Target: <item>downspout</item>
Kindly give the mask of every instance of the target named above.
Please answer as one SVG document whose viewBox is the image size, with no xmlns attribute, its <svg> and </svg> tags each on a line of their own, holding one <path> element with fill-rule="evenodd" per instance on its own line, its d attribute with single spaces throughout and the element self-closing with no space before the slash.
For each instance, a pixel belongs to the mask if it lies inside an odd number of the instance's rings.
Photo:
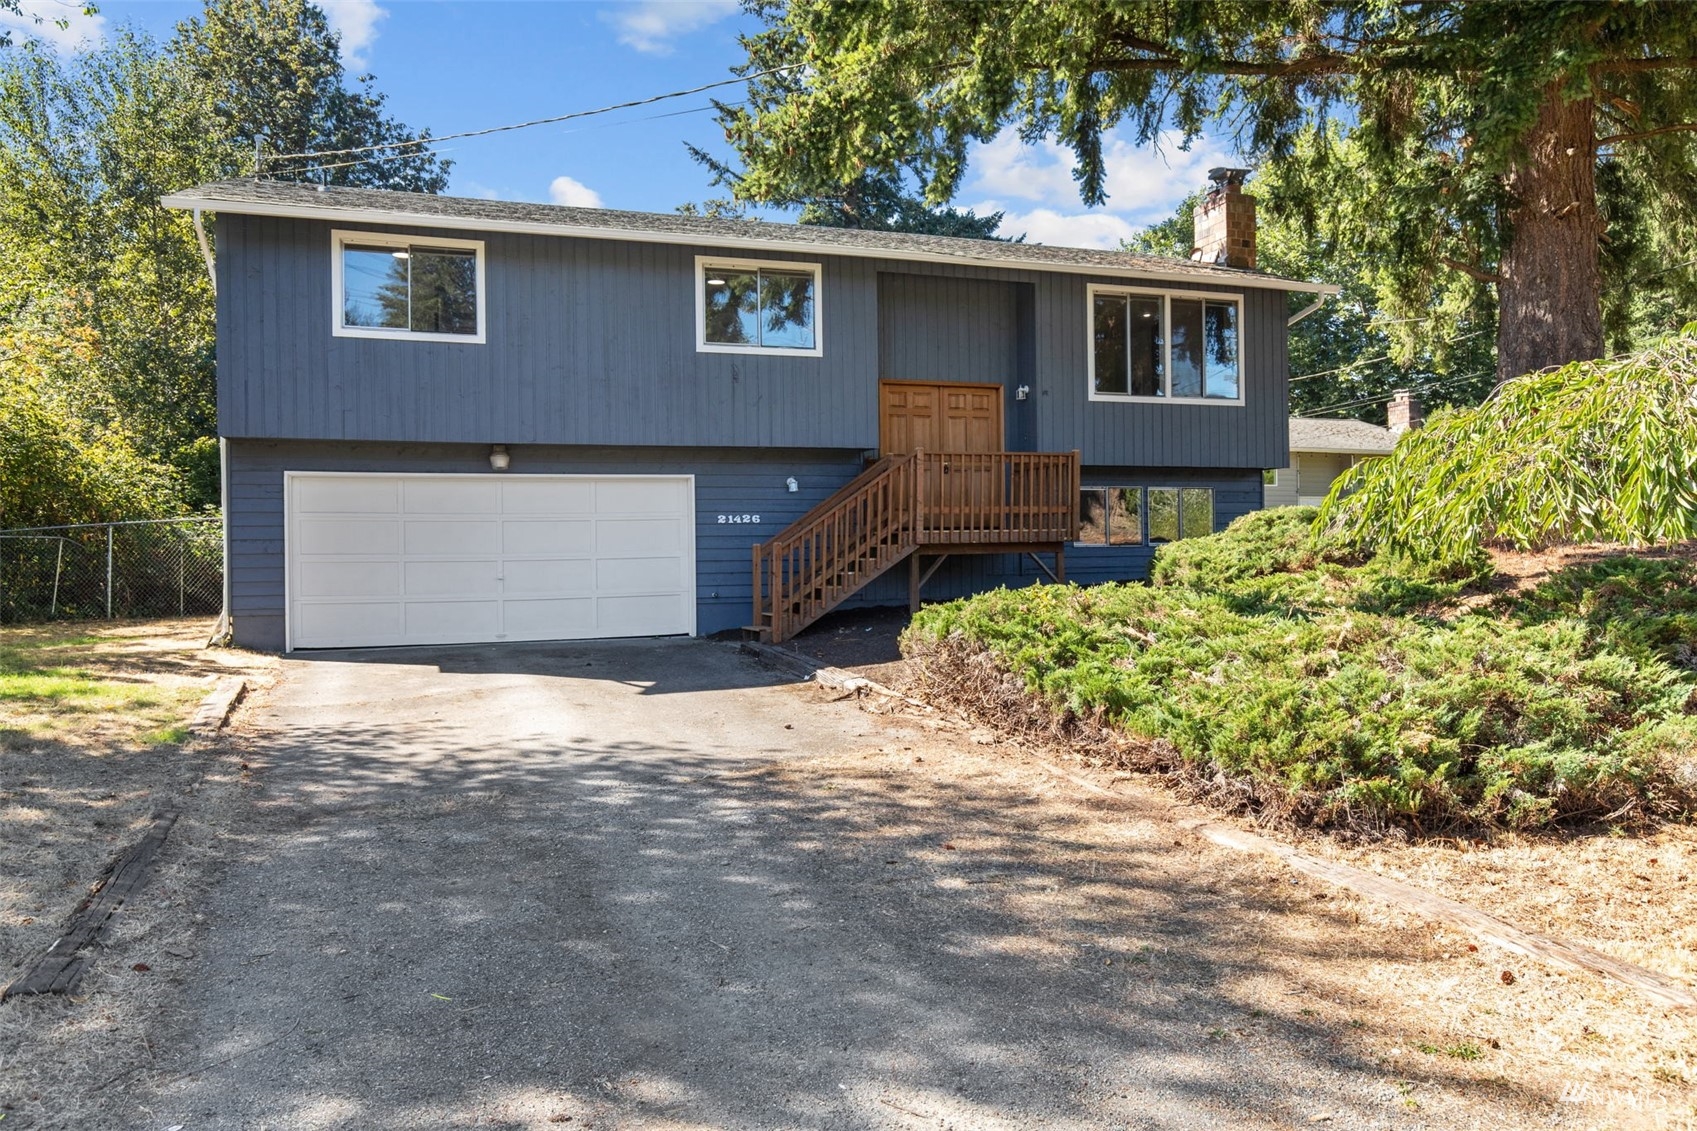
<svg viewBox="0 0 1697 1131">
<path fill-rule="evenodd" d="M 1291 316 L 1287 320 L 1287 328 L 1295 325 L 1319 310 L 1332 295 L 1323 294 L 1316 301 Z M 198 224 L 198 212 L 197 214 L 197 226 Z"/>
<path fill-rule="evenodd" d="M 193 209 L 192 218 L 193 227 L 208 275 L 210 285 L 215 299 L 217 294 L 217 285 L 214 258 L 203 223 L 201 209 L 197 207 Z"/>
<path fill-rule="evenodd" d="M 223 517 L 222 528 L 223 565 L 222 574 L 222 607 L 219 623 L 209 644 L 215 642 L 224 643 L 233 639 L 233 619 L 231 615 L 231 566 L 229 512 L 229 469 L 227 443 L 223 436 L 219 436 L 220 472 L 220 509 Z M 195 208 L 192 213 L 192 223 L 207 272 L 210 286 L 215 300 L 217 295 L 215 261 L 203 222 L 201 209 Z"/>
</svg>

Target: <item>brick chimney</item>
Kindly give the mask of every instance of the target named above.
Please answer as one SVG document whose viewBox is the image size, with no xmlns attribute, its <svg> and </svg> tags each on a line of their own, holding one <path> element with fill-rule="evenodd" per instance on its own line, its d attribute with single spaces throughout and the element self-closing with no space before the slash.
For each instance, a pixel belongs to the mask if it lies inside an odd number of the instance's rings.
<svg viewBox="0 0 1697 1131">
<path fill-rule="evenodd" d="M 1199 263 L 1254 270 L 1256 264 L 1256 198 L 1242 193 L 1243 182 L 1250 169 L 1217 167 L 1209 170 L 1210 187 L 1194 213 L 1194 247 L 1189 258 Z"/>
<path fill-rule="evenodd" d="M 1421 426 L 1424 418 L 1423 409 L 1416 395 L 1410 390 L 1399 390 L 1394 395 L 1387 408 L 1387 424 L 1392 433 L 1398 435 Z"/>
</svg>

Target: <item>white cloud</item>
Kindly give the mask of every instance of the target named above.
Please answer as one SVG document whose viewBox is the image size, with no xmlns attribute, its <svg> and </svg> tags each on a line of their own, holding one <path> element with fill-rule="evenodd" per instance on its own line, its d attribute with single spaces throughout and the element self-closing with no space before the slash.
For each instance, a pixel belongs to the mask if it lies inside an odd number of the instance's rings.
<svg viewBox="0 0 1697 1131">
<path fill-rule="evenodd" d="M 1187 151 L 1178 148 L 1178 135 L 1163 134 L 1160 146 L 1138 146 L 1109 134 L 1104 149 L 1107 205 L 1087 210 L 1080 201 L 1078 184 L 1071 175 L 1075 160 L 1071 151 L 1051 139 L 1027 146 L 1010 130 L 975 148 L 970 155 L 966 192 L 1004 203 L 974 205 L 975 211 L 1009 211 L 998 234 L 1017 235 L 1023 230 L 1032 241 L 1077 246 L 1112 247 L 1138 229 L 1169 217 L 1186 196 L 1206 186 L 1209 167 L 1241 165 L 1241 158 L 1224 145 L 1203 137 Z"/>
<path fill-rule="evenodd" d="M 23 0 L 21 14 L 0 10 L 0 29 L 10 33 L 15 40 L 27 37 L 39 38 L 61 53 L 68 53 L 99 45 L 103 38 L 107 18 L 98 14 L 85 16 L 81 3 L 68 0 Z M 66 27 L 58 27 L 58 21 L 66 21 Z"/>
<path fill-rule="evenodd" d="M 502 199 L 502 192 L 497 189 L 476 181 L 469 181 L 460 190 L 458 194 L 485 200 L 497 200 Z"/>
<path fill-rule="evenodd" d="M 378 35 L 377 25 L 390 14 L 388 10 L 378 5 L 375 0 L 318 0 L 330 26 L 340 37 L 340 54 L 345 65 L 354 70 L 362 70 L 368 63 L 367 50 L 371 47 Z"/>
<path fill-rule="evenodd" d="M 597 192 L 571 177 L 564 175 L 555 177 L 549 187 L 549 196 L 552 203 L 566 206 L 588 208 L 602 208 L 602 199 Z"/>
<path fill-rule="evenodd" d="M 641 0 L 622 4 L 601 16 L 616 29 L 618 41 L 640 52 L 663 55 L 672 53 L 674 40 L 736 14 L 739 6 L 737 0 Z"/>
<path fill-rule="evenodd" d="M 1025 237 L 1027 242 L 1073 247 L 1115 249 L 1138 230 L 1138 226 L 1120 216 L 1105 210 L 1066 213 L 1050 208 L 1037 208 L 1026 211 L 1010 210 L 999 202 L 988 201 L 972 206 L 972 210 L 981 215 L 998 211 L 1005 213 L 996 234 L 1005 238 Z"/>
</svg>

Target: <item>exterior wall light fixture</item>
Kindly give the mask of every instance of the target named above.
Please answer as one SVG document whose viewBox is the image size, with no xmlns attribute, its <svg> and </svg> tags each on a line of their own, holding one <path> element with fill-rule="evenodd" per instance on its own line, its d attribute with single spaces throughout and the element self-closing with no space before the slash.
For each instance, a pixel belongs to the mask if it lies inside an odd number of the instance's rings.
<svg viewBox="0 0 1697 1131">
<path fill-rule="evenodd" d="M 491 447 L 489 458 L 491 469 L 497 472 L 503 472 L 509 470 L 511 458 L 506 446 L 502 444 L 496 444 Z"/>
</svg>

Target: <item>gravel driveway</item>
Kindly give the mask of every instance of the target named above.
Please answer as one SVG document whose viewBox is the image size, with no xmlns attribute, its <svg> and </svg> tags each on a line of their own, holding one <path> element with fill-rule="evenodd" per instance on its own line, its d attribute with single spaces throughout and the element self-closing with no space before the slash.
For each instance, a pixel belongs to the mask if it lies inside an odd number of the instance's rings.
<svg viewBox="0 0 1697 1131">
<path fill-rule="evenodd" d="M 1371 1052 L 1379 1023 L 1309 968 L 1342 946 L 1358 962 L 1410 961 L 1395 933 L 1366 931 L 1260 864 L 1178 841 L 1156 814 L 1094 811 L 1054 778 L 990 750 L 967 730 L 875 714 L 764 669 L 726 644 L 673 641 L 349 653 L 287 662 L 278 688 L 250 709 L 245 725 L 265 761 L 210 904 L 179 1009 L 161 1022 L 158 1068 L 123 1097 L 132 1126 L 147 1128 L 606 1128 L 1453 1127 L 1518 1125 L 1552 1109 L 1464 1065 L 1425 1060 L 1419 1077 Z"/>
</svg>

